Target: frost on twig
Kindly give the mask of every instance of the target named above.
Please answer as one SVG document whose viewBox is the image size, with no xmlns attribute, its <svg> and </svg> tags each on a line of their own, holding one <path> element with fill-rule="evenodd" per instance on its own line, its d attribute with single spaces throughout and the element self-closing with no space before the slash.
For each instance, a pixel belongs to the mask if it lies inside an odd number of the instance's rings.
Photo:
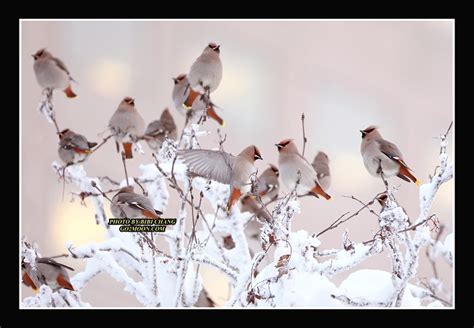
<svg viewBox="0 0 474 328">
<path fill-rule="evenodd" d="M 430 306 L 451 306 L 452 300 L 437 293 L 441 286 L 435 270 L 435 277 L 427 286 L 415 286 L 420 249 L 424 246 L 430 245 L 429 257 L 432 261 L 440 255 L 451 265 L 453 261 L 453 234 L 448 235 L 443 243 L 439 239 L 440 231 L 434 240 L 430 234 L 438 227 L 436 215 L 430 215 L 430 207 L 441 185 L 453 178 L 453 165 L 449 161 L 446 151 L 446 134 L 441 137 L 440 163 L 431 180 L 420 188 L 420 212 L 417 220 L 411 220 L 396 198 L 397 189 L 386 184 L 386 189 L 367 202 L 351 197 L 361 205 L 357 211 L 344 213 L 319 233 L 311 234 L 303 230 L 293 232 L 292 223 L 302 211 L 296 190 L 302 176 L 299 171 L 295 188 L 286 195 L 264 204 L 256 191 L 256 174 L 249 177 L 252 182 L 251 193 L 271 219 L 261 222 L 259 238 L 261 249 L 251 253 L 244 229 L 248 222 L 258 218 L 242 212 L 235 205 L 228 214 L 225 210 L 229 195 L 229 186 L 199 177 L 188 177 L 185 166 L 177 156 L 177 150 L 200 148 L 199 140 L 210 133 L 201 129 L 204 120 L 199 120 L 198 124 L 186 124 L 178 142 L 167 138 L 148 163 L 140 164 L 141 175 L 121 181 L 115 177 L 89 177 L 80 162 L 63 168 L 57 161 L 51 165 L 55 171 L 83 201 L 88 198 L 94 206 L 95 222 L 107 230 L 107 238 L 101 242 L 66 246 L 71 257 L 85 262 L 85 269 L 70 278 L 76 292 L 61 289 L 54 293 L 48 286 L 42 285 L 37 296 L 23 299 L 22 306 L 31 307 L 90 306 L 80 300 L 80 293 L 94 277 L 101 273 L 107 274 L 118 282 L 145 307 L 191 307 L 203 303 L 212 305 L 202 283 L 201 267 L 213 268 L 226 276 L 232 292 L 224 307 L 420 307 L 423 302 L 431 301 Z M 176 213 L 176 224 L 163 233 L 120 233 L 117 226 L 109 226 L 104 206 L 110 206 L 112 196 L 107 195 L 128 184 L 134 186 L 136 191 L 148 197 L 156 209 L 166 213 Z M 355 220 L 369 214 L 379 225 L 378 231 L 368 241 L 351 241 L 348 231 L 343 232 L 341 249 L 325 249 L 318 237 L 331 230 L 336 231 L 350 219 Z M 386 250 L 391 260 L 391 272 L 375 270 L 356 270 L 362 262 Z M 33 264 L 38 254 L 37 249 L 22 239 L 22 259 Z M 49 120 L 55 121 L 51 100 L 48 96 L 41 111 Z M 386 198 L 381 213 L 375 213 L 371 206 L 382 194 Z M 338 286 L 332 281 L 333 277 L 349 270 L 355 270 Z M 178 201 L 178 209 L 169 209 L 168 202 L 174 196 Z M 221 136 L 219 131 L 219 147 L 221 151 L 226 137 Z M 303 145 L 307 142 L 302 115 Z M 135 143 L 134 151 L 144 153 L 139 143 Z M 102 183 L 112 185 L 114 189 L 103 189 Z M 109 135 L 96 149 L 107 142 Z M 212 208 L 207 214 L 202 208 Z"/>
</svg>

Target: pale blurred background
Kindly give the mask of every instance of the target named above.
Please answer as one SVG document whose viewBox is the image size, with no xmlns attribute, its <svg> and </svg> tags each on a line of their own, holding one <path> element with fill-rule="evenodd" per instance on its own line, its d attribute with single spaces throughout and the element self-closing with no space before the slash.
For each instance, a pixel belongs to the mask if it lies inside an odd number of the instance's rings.
<svg viewBox="0 0 474 328">
<path fill-rule="evenodd" d="M 42 92 L 35 79 L 31 54 L 44 47 L 63 60 L 78 84 L 72 86 L 79 97 L 68 100 L 61 92 L 54 95 L 59 127 L 72 129 L 93 141 L 100 141 L 99 133 L 105 130 L 109 119 L 124 96 L 134 96 L 138 109 L 147 122 L 158 118 L 164 107 L 169 107 L 181 131 L 184 121 L 171 102 L 172 78 L 188 71 L 194 60 L 210 41 L 220 44 L 224 70 L 222 83 L 211 98 L 223 109 L 220 113 L 227 123 L 223 130 L 227 135 L 225 150 L 235 154 L 252 142 L 260 148 L 264 161 L 257 164 L 261 172 L 268 162 L 277 164 L 278 153 L 274 144 L 285 138 L 294 138 L 302 147 L 301 112 L 306 113 L 306 157 L 311 161 L 318 150 L 323 150 L 329 155 L 333 181 L 329 192 L 334 198 L 330 202 L 313 198 L 302 198 L 301 203 L 302 213 L 293 219 L 293 229 L 318 233 L 343 213 L 357 209 L 360 205 L 342 195 L 354 195 L 366 202 L 383 189 L 383 183 L 367 173 L 360 155 L 360 130 L 372 124 L 380 126 L 382 135 L 399 146 L 408 164 L 423 182 L 436 167 L 439 151 L 439 140 L 434 138 L 444 132 L 453 118 L 453 21 L 117 21 L 113 22 L 23 21 L 21 47 L 22 208 L 21 233 L 38 243 L 43 257 L 66 253 L 65 245 L 70 240 L 74 245 L 103 240 L 104 230 L 95 225 L 92 203 L 82 207 L 79 202 L 70 203 L 70 191 L 78 191 L 72 186 L 66 186 L 66 197 L 62 202 L 62 185 L 50 165 L 57 159 L 57 138 L 54 128 L 37 111 Z M 83 290 L 83 300 L 95 306 L 140 306 L 139 302 L 106 274 L 99 274 Z M 358 242 L 370 239 L 377 230 L 376 217 L 366 212 L 344 225 L 321 236 L 322 248 L 341 248 L 342 233 L 347 228 L 351 241 Z M 123 178 L 122 164 L 113 142 L 109 142 L 84 164 L 89 176 L 109 176 L 118 180 Z M 448 182 L 438 193 L 432 210 L 447 227 L 441 238 L 453 231 L 453 182 Z M 418 187 L 398 179 L 392 179 L 400 188 L 397 197 L 413 220 L 418 214 Z M 208 270 L 201 270 L 204 274 L 204 282 L 215 301 L 222 304 L 229 291 L 222 277 Z M 386 252 L 366 261 L 358 267 L 390 270 L 390 260 Z M 128 165 L 130 175 L 140 176 L 139 164 L 152 162 L 149 149 L 143 144 L 146 154 L 137 156 Z M 216 147 L 218 140 L 215 121 L 207 121 L 204 126 L 213 134 L 200 140 L 203 147 Z M 446 287 L 451 289 L 452 279 L 451 270 L 442 260 L 437 267 Z M 423 253 L 419 269 L 419 277 L 433 277 L 431 267 Z M 176 195 L 171 190 L 172 198 L 165 215 L 175 217 L 178 211 Z M 84 266 L 80 260 L 59 259 L 80 272 Z M 33 291 L 21 286 L 21 298 L 32 295 Z M 347 274 L 340 274 L 333 279 L 338 284 Z M 448 150 L 452 156 L 452 133 Z"/>
</svg>

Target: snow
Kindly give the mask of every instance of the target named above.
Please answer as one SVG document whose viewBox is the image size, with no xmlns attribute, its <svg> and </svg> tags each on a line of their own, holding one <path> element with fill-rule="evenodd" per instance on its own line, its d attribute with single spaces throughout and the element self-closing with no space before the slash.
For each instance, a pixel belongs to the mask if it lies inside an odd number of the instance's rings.
<svg viewBox="0 0 474 328">
<path fill-rule="evenodd" d="M 454 257 L 454 233 L 451 233 L 447 235 L 444 242 L 444 249 L 450 253 L 452 258 Z"/>
<path fill-rule="evenodd" d="M 361 301 L 373 303 L 375 304 L 388 302 L 394 293 L 394 288 L 392 280 L 392 275 L 388 272 L 379 270 L 363 269 L 350 274 L 339 286 L 338 293 L 346 296 L 355 301 Z M 401 306 L 407 308 L 420 306 L 419 300 L 413 296 L 409 290 L 407 289 L 404 294 Z"/>
</svg>

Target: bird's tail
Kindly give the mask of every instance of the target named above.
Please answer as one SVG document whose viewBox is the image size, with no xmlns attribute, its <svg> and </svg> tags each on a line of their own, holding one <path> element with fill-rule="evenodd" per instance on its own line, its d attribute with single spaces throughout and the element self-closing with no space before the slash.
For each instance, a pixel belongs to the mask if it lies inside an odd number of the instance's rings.
<svg viewBox="0 0 474 328">
<path fill-rule="evenodd" d="M 326 199 L 326 200 L 330 200 L 331 198 L 331 196 L 324 191 L 320 186 L 319 184 L 315 184 L 317 185 L 309 192 L 312 194 L 316 195 L 320 195 Z"/>
<path fill-rule="evenodd" d="M 70 85 L 65 89 L 64 90 L 64 91 L 67 97 L 69 98 L 73 98 L 77 96 L 72 90 L 71 85 Z"/>
<path fill-rule="evenodd" d="M 217 114 L 214 109 L 212 105 L 207 109 L 207 115 L 216 121 L 222 126 L 224 126 L 224 120 L 220 117 Z"/>
<path fill-rule="evenodd" d="M 129 159 L 133 158 L 132 147 L 132 143 L 123 143 L 123 147 L 125 155 L 125 158 Z"/>
<path fill-rule="evenodd" d="M 420 181 L 410 172 L 408 168 L 404 166 L 400 166 L 399 174 L 407 178 L 408 178 L 417 185 L 419 186 L 420 185 Z"/>
</svg>

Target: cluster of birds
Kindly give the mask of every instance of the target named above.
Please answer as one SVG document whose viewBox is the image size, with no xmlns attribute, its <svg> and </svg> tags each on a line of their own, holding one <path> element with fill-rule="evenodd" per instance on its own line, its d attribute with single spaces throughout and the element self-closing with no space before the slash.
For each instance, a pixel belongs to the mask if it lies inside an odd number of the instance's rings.
<svg viewBox="0 0 474 328">
<path fill-rule="evenodd" d="M 229 185 L 228 211 L 240 200 L 241 210 L 253 213 L 262 220 L 271 221 L 271 216 L 264 208 L 264 203 L 277 199 L 279 191 L 279 178 L 289 190 L 295 191 L 298 196 L 311 195 L 329 200 L 331 196 L 326 192 L 330 186 L 331 180 L 328 156 L 323 152 L 318 152 L 311 164 L 300 153 L 293 139 L 285 139 L 275 145 L 279 153 L 278 167 L 271 164 L 256 180 L 256 185 L 252 189 L 251 177 L 256 174 L 255 160 L 262 160 L 261 153 L 255 145 L 248 146 L 236 156 L 222 151 L 199 149 L 178 150 L 177 156 L 186 165 L 189 177 L 198 176 Z M 199 119 L 198 124 L 209 117 L 223 126 L 224 120 L 216 114 L 214 105 L 210 98 L 210 93 L 216 90 L 222 80 L 222 63 L 220 57 L 220 46 L 210 42 L 192 65 L 188 74 L 181 74 L 173 79 L 174 83 L 172 98 L 177 111 L 186 116 L 186 123 Z M 167 108 L 162 113 L 160 119 L 152 122 L 145 128 L 145 122 L 135 106 L 135 99 L 125 96 L 111 118 L 108 125 L 115 139 L 118 153 L 122 149 L 122 160 L 133 158 L 132 144 L 143 139 L 154 152 L 158 151 L 166 139 L 177 140 L 177 127 L 171 114 Z M 376 126 L 370 126 L 360 131 L 362 135 L 361 152 L 364 164 L 370 174 L 377 177 L 387 178 L 397 176 L 405 181 L 419 183 L 404 160 L 402 154 L 396 145 L 384 139 Z M 34 70 L 39 85 L 46 91 L 63 90 L 68 98 L 76 96 L 71 87 L 72 78 L 64 63 L 45 49 L 41 49 L 34 54 Z M 159 218 L 161 212 L 155 209 L 148 198 L 134 192 L 132 186 L 123 187 L 112 199 L 111 210 L 115 217 L 140 218 Z M 68 166 L 85 160 L 92 152 L 97 143 L 88 141 L 87 138 L 68 129 L 59 132 L 59 140 L 58 156 Z M 50 258 L 39 258 L 37 265 L 37 274 L 41 274 L 44 281 L 53 288 L 72 288 L 64 268 L 70 268 L 57 262 Z M 36 288 L 40 279 L 30 276 L 29 264 L 25 263 L 23 281 L 29 286 Z"/>
</svg>

